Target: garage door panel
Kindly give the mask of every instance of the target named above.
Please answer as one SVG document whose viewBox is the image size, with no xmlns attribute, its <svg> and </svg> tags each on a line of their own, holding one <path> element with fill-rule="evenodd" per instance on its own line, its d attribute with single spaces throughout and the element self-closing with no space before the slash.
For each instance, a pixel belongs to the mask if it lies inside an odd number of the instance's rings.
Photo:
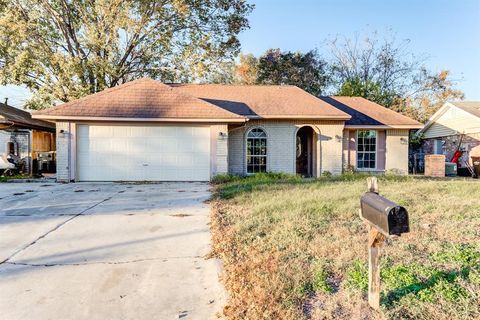
<svg viewBox="0 0 480 320">
<path fill-rule="evenodd" d="M 141 180 L 158 181 L 208 181 L 210 177 L 210 130 L 208 126 L 151 126 L 79 125 L 77 131 L 77 155 L 78 177 L 80 181 L 137 181 Z"/>
</svg>

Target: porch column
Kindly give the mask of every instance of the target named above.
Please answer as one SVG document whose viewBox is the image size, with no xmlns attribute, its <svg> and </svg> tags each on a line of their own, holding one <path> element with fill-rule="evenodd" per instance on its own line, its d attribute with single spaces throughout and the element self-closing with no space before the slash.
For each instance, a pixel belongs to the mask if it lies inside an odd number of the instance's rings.
<svg viewBox="0 0 480 320">
<path fill-rule="evenodd" d="M 315 137 L 317 137 L 315 146 L 316 152 L 315 171 L 315 175 L 317 178 L 321 176 L 321 165 L 322 161 L 321 156 L 321 133 L 319 132 L 314 134 L 317 136 Z"/>
</svg>

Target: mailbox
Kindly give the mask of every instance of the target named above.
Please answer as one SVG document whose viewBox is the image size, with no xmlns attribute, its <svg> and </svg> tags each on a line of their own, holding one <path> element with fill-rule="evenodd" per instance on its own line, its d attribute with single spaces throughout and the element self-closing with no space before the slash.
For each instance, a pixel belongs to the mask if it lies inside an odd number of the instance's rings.
<svg viewBox="0 0 480 320">
<path fill-rule="evenodd" d="M 366 192 L 361 199 L 361 217 L 365 220 L 380 232 L 387 236 L 390 235 L 398 235 L 409 232 L 409 222 L 407 209 L 381 196 L 374 192 Z"/>
</svg>

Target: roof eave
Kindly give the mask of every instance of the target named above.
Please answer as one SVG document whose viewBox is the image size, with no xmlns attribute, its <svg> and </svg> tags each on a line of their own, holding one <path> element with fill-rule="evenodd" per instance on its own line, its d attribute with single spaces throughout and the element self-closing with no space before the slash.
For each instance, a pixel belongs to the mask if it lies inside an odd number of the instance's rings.
<svg viewBox="0 0 480 320">
<path fill-rule="evenodd" d="M 273 119 L 281 119 L 285 120 L 294 119 L 298 119 L 319 120 L 350 120 L 352 116 L 326 116 L 306 115 L 248 115 L 247 117 L 250 119 L 266 119 L 264 120 Z"/>
<path fill-rule="evenodd" d="M 422 123 L 417 125 L 413 124 L 406 125 L 398 124 L 389 124 L 387 125 L 345 125 L 346 130 L 347 129 L 418 129 L 423 127 Z"/>
<path fill-rule="evenodd" d="M 36 114 L 31 117 L 37 119 L 60 121 L 95 121 L 118 122 L 196 122 L 209 123 L 214 122 L 229 123 L 238 122 L 243 123 L 249 120 L 246 118 L 140 118 L 118 117 L 101 117 L 79 116 L 64 116 L 50 115 Z"/>
</svg>

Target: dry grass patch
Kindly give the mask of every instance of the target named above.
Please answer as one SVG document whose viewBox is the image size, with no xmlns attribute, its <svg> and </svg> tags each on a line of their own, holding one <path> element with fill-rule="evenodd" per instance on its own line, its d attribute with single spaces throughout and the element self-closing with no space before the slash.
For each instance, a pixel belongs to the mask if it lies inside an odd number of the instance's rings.
<svg viewBox="0 0 480 320">
<path fill-rule="evenodd" d="M 231 296 L 223 314 L 230 319 L 335 319 L 478 319 L 480 315 L 480 182 L 470 180 L 432 180 L 421 178 L 388 176 L 380 178 L 380 190 L 383 195 L 407 207 L 410 214 L 411 232 L 398 239 L 389 239 L 382 260 L 382 312 L 376 315 L 369 309 L 366 300 L 367 273 L 366 228 L 358 217 L 359 199 L 365 188 L 365 176 L 355 175 L 308 180 L 282 175 L 260 175 L 243 179 L 224 177 L 216 189 L 217 196 L 212 203 L 212 225 L 215 254 L 224 261 L 224 283 Z"/>
</svg>

